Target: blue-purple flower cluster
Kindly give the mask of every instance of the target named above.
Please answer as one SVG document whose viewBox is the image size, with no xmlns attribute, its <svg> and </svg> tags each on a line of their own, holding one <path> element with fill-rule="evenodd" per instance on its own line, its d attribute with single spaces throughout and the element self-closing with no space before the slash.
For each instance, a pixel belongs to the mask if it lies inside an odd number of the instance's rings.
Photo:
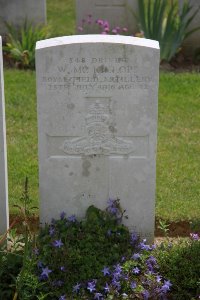
<svg viewBox="0 0 200 300">
<path fill-rule="evenodd" d="M 50 289 L 55 293 L 55 299 L 64 300 L 73 298 L 74 299 L 94 299 L 98 300 L 109 299 L 165 299 L 166 294 L 170 291 L 171 283 L 160 275 L 158 271 L 158 264 L 156 258 L 152 255 L 156 245 L 148 245 L 144 238 L 141 242 L 137 233 L 127 233 L 128 241 L 128 251 L 121 256 L 119 260 L 112 265 L 104 265 L 98 271 L 100 275 L 95 278 L 86 278 L 74 283 L 70 287 L 71 291 L 69 291 L 69 282 L 70 270 L 74 269 L 76 273 L 76 261 L 70 262 L 69 249 L 67 248 L 72 246 L 66 242 L 74 235 L 75 245 L 78 245 L 76 240 L 83 238 L 81 221 L 79 223 L 74 215 L 67 217 L 63 211 L 58 221 L 54 220 L 51 223 L 46 229 L 47 234 L 41 235 L 42 244 L 41 248 L 34 247 L 33 253 L 36 263 L 36 268 L 39 281 L 43 284 L 47 291 Z M 119 200 L 115 200 L 109 199 L 106 212 L 110 217 L 112 221 L 121 219 L 124 212 L 120 206 Z M 116 224 L 116 228 L 107 228 L 103 222 L 104 217 L 99 224 L 100 228 L 105 230 L 105 239 L 112 239 L 113 242 L 112 247 L 117 247 L 117 239 L 122 237 L 118 228 L 126 228 L 118 226 L 118 222 L 108 224 Z M 78 249 L 76 254 L 81 258 L 82 252 Z"/>
<path fill-rule="evenodd" d="M 118 263 L 111 267 L 105 266 L 102 271 L 105 280 L 92 279 L 85 283 L 77 283 L 73 288 L 73 293 L 77 295 L 87 295 L 87 299 L 95 299 L 99 300 L 108 299 L 156 299 L 166 299 L 165 297 L 170 290 L 172 285 L 170 281 L 163 278 L 159 275 L 157 261 L 155 257 L 151 253 L 155 246 L 147 245 L 145 239 L 137 245 L 138 252 L 131 255 L 131 258 L 127 258 L 123 263 Z M 112 295 L 115 298 L 111 298 Z"/>
</svg>

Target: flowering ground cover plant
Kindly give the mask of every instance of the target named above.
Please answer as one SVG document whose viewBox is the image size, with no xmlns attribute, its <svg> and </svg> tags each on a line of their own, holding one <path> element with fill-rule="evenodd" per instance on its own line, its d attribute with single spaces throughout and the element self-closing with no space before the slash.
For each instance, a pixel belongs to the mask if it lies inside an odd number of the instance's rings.
<svg viewBox="0 0 200 300">
<path fill-rule="evenodd" d="M 155 254 L 159 263 L 160 271 L 163 274 L 174 284 L 171 290 L 171 295 L 170 299 L 179 300 L 183 300 L 188 299 L 192 300 L 196 299 L 200 299 L 200 238 L 198 233 L 190 233 L 190 239 L 181 239 L 174 243 L 167 243 L 169 242 L 163 244 L 155 250 Z"/>
<path fill-rule="evenodd" d="M 89 207 L 86 213 L 86 217 L 83 221 L 78 221 L 75 216 L 66 217 L 65 212 L 61 213 L 59 220 L 52 220 L 51 224 L 46 226 L 41 231 L 29 259 L 27 259 L 23 272 L 18 276 L 18 291 L 19 299 L 57 299 L 61 300 L 72 299 L 95 299 L 99 300 L 106 299 L 165 299 L 166 295 L 171 290 L 171 282 L 159 274 L 158 264 L 156 259 L 153 255 L 154 246 L 147 245 L 145 240 L 140 241 L 137 234 L 131 233 L 121 222 L 125 212 L 121 208 L 118 200 L 109 200 L 109 207 L 104 211 L 100 210 L 93 206 Z"/>
</svg>

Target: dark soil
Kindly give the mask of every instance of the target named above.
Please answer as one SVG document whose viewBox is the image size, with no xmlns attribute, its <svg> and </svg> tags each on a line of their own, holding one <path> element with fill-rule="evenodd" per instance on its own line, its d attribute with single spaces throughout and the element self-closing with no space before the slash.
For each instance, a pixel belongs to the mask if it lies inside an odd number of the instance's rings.
<svg viewBox="0 0 200 300">
<path fill-rule="evenodd" d="M 180 53 L 176 55 L 174 59 L 172 59 L 170 63 L 165 61 L 161 62 L 160 66 L 160 70 L 162 70 L 168 72 L 180 73 L 183 72 L 195 72 L 200 73 L 200 51 L 198 56 L 197 54 L 196 57 L 187 56 L 180 52 Z"/>
<path fill-rule="evenodd" d="M 190 223 L 189 221 L 176 221 L 178 222 L 165 223 L 169 224 L 169 229 L 168 236 L 171 237 L 189 237 L 190 233 L 193 232 L 191 228 Z M 10 215 L 10 226 L 15 220 L 15 224 L 14 227 L 16 227 L 18 232 L 21 233 L 22 231 L 23 226 L 22 225 L 24 221 L 24 217 L 15 215 Z M 39 222 L 39 217 L 35 215 L 34 215 L 30 217 L 29 216 L 28 221 L 31 231 L 36 232 L 38 231 L 40 225 Z M 155 237 L 162 237 L 164 236 L 164 232 L 160 229 L 159 228 L 159 220 L 156 220 L 155 229 Z"/>
</svg>

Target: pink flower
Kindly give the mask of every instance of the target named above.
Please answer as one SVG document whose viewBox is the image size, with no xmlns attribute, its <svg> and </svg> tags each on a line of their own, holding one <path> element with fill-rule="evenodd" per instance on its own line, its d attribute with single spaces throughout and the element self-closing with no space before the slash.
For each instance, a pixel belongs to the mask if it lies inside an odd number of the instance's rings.
<svg viewBox="0 0 200 300">
<path fill-rule="evenodd" d="M 109 22 L 106 20 L 104 20 L 103 24 L 105 29 L 105 27 L 109 28 L 110 26 L 109 27 Z"/>
<path fill-rule="evenodd" d="M 127 32 L 128 30 L 125 26 L 123 29 L 123 32 Z"/>
<path fill-rule="evenodd" d="M 96 22 L 98 25 L 103 26 L 104 23 L 103 20 L 99 19 L 97 19 Z"/>
<path fill-rule="evenodd" d="M 82 26 L 78 26 L 78 31 L 83 31 L 83 27 Z"/>
<path fill-rule="evenodd" d="M 108 27 L 104 27 L 104 31 L 108 33 L 110 30 L 110 28 Z"/>
<path fill-rule="evenodd" d="M 113 34 L 117 34 L 119 32 L 115 29 L 113 29 L 112 32 Z"/>
</svg>

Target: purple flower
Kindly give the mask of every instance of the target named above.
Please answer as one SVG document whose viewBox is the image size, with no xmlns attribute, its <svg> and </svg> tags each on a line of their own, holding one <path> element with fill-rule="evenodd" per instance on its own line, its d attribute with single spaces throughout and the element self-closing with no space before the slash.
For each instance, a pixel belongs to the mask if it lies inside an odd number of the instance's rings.
<svg viewBox="0 0 200 300">
<path fill-rule="evenodd" d="M 147 265 L 148 264 L 156 265 L 157 263 L 157 261 L 155 257 L 154 256 L 150 256 L 147 261 Z"/>
<path fill-rule="evenodd" d="M 95 285 L 96 285 L 94 281 L 90 282 L 88 282 L 87 288 L 90 292 L 94 292 L 96 289 Z"/>
<path fill-rule="evenodd" d="M 160 283 L 162 279 L 163 278 L 159 275 L 155 277 L 157 278 L 156 279 L 157 283 Z"/>
<path fill-rule="evenodd" d="M 110 271 L 108 267 L 104 267 L 102 271 L 104 275 L 104 276 L 109 275 L 110 275 Z"/>
<path fill-rule="evenodd" d="M 66 296 L 65 295 L 61 295 L 63 296 L 60 296 L 59 300 L 66 300 Z"/>
<path fill-rule="evenodd" d="M 95 293 L 94 299 L 100 300 L 103 296 L 101 293 Z"/>
<path fill-rule="evenodd" d="M 65 267 L 63 266 L 61 266 L 60 269 L 62 272 L 65 272 Z"/>
<path fill-rule="evenodd" d="M 115 206 L 115 200 L 114 200 L 110 198 L 109 197 L 107 204 L 108 202 L 108 206 L 110 206 L 108 207 Z"/>
<path fill-rule="evenodd" d="M 60 248 L 64 245 L 61 240 L 62 239 L 53 241 L 53 246 L 57 248 Z"/>
<path fill-rule="evenodd" d="M 106 284 L 104 288 L 105 293 L 108 293 L 110 290 L 108 283 L 106 281 Z"/>
<path fill-rule="evenodd" d="M 148 251 L 153 249 L 148 245 L 146 243 L 146 239 L 142 239 L 144 240 L 139 244 L 140 249 L 143 250 L 145 250 Z"/>
<path fill-rule="evenodd" d="M 60 218 L 62 220 L 65 218 L 66 214 L 64 211 L 62 213 L 61 211 Z"/>
<path fill-rule="evenodd" d="M 75 215 L 72 215 L 68 217 L 68 221 L 74 223 L 76 222 L 76 218 Z"/>
<path fill-rule="evenodd" d="M 134 253 L 136 254 L 133 254 L 131 258 L 135 260 L 137 260 L 142 256 L 138 253 Z"/>
<path fill-rule="evenodd" d="M 117 289 L 118 292 L 120 290 L 121 286 L 120 282 L 115 279 L 113 279 L 112 281 L 112 285 Z"/>
<path fill-rule="evenodd" d="M 131 234 L 131 244 L 135 244 L 136 241 L 138 241 L 138 234 L 134 232 L 132 233 Z"/>
<path fill-rule="evenodd" d="M 80 289 L 81 285 L 82 284 L 77 283 L 74 287 L 73 285 L 73 292 L 78 293 Z"/>
<path fill-rule="evenodd" d="M 133 273 L 135 274 L 139 274 L 140 272 L 139 268 L 138 267 L 134 267 L 136 268 L 133 268 Z"/>
<path fill-rule="evenodd" d="M 115 266 L 114 267 L 113 277 L 116 279 L 120 277 L 122 270 L 122 266 L 121 268 L 120 264 L 118 264 Z"/>
<path fill-rule="evenodd" d="M 108 210 L 111 214 L 116 215 L 117 215 L 118 211 L 118 208 L 113 206 L 114 207 L 109 207 Z"/>
<path fill-rule="evenodd" d="M 50 273 L 53 271 L 49 269 L 48 268 L 47 266 L 46 268 L 42 268 L 42 270 L 41 277 L 46 278 L 48 278 Z"/>
<path fill-rule="evenodd" d="M 135 281 L 132 281 L 130 284 L 131 289 L 135 289 L 137 285 Z"/>
<path fill-rule="evenodd" d="M 146 290 L 145 289 L 142 293 L 142 294 L 144 298 L 144 300 L 148 300 L 150 296 L 149 292 Z"/>
<path fill-rule="evenodd" d="M 164 285 L 161 287 L 161 291 L 164 293 L 168 292 L 170 289 L 170 288 L 172 285 L 170 281 L 164 281 Z"/>
<path fill-rule="evenodd" d="M 55 234 L 55 228 L 51 227 L 50 227 L 49 231 L 49 235 L 52 236 Z"/>
<path fill-rule="evenodd" d="M 129 279 L 129 278 L 128 274 L 123 274 L 122 278 L 126 281 L 130 280 Z"/>
<path fill-rule="evenodd" d="M 200 239 L 198 234 L 192 233 L 190 233 L 190 237 L 194 240 L 199 240 Z"/>
</svg>

